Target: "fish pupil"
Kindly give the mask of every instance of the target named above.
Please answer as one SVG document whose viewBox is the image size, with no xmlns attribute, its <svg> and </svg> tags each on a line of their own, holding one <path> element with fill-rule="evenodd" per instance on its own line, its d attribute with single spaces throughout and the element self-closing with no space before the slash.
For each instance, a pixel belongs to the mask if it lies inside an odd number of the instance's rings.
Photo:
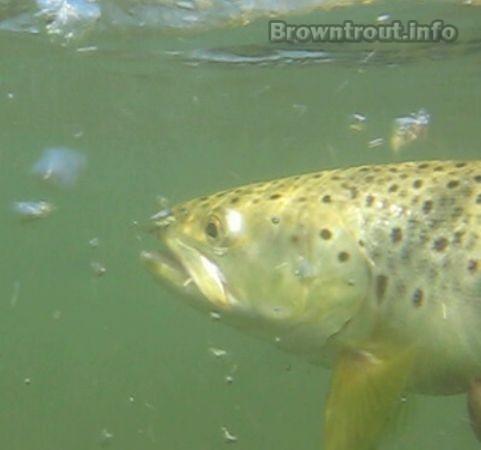
<svg viewBox="0 0 481 450">
<path fill-rule="evenodd" d="M 213 222 L 209 222 L 206 227 L 205 231 L 208 236 L 214 239 L 216 239 L 218 236 L 218 229 L 217 225 Z"/>
</svg>

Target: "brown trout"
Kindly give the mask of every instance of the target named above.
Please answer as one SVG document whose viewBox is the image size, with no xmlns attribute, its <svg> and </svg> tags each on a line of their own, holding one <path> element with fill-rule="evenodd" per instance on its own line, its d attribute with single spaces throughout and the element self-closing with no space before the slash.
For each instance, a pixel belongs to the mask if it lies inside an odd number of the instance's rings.
<svg viewBox="0 0 481 450">
<path fill-rule="evenodd" d="M 219 314 L 224 322 L 269 340 L 280 347 L 331 367 L 333 371 L 324 424 L 327 450 L 364 450 L 375 448 L 395 418 L 404 396 L 413 393 L 437 395 L 468 393 L 468 408 L 474 433 L 481 439 L 481 231 L 481 161 L 425 161 L 330 170 L 249 185 L 182 203 L 167 213 L 154 216 L 151 229 L 162 243 L 159 251 L 142 253 L 142 260 L 154 275 L 180 292 L 195 308 Z"/>
</svg>

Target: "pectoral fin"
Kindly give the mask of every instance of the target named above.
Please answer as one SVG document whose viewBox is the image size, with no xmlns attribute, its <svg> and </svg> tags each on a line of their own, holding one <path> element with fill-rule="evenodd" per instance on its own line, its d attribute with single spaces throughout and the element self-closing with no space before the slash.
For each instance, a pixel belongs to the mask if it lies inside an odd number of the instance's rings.
<svg viewBox="0 0 481 450">
<path fill-rule="evenodd" d="M 366 351 L 347 351 L 341 355 L 335 366 L 326 408 L 325 427 L 326 450 L 372 450 L 376 448 L 380 440 L 384 435 L 394 424 L 403 403 L 402 396 L 405 390 L 412 363 L 412 353 L 408 351 L 398 352 L 385 352 L 378 353 Z"/>
</svg>

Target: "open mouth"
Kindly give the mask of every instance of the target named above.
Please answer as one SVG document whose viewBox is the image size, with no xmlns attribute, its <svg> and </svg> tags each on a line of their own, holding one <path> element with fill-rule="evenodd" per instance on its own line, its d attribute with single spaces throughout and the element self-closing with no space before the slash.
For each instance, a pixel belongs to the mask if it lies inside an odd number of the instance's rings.
<svg viewBox="0 0 481 450">
<path fill-rule="evenodd" d="M 159 251 L 142 251 L 140 255 L 140 259 L 150 272 L 155 276 L 171 284 L 178 289 L 189 289 L 189 287 L 192 283 L 192 279 L 187 271 L 179 260 L 166 246 Z"/>
<path fill-rule="evenodd" d="M 179 290 L 191 294 L 199 294 L 212 305 L 223 308 L 230 306 L 232 300 L 227 288 L 227 283 L 218 265 L 194 247 L 185 243 L 179 239 L 174 239 L 163 245 L 159 251 L 143 251 L 140 256 L 142 261 L 152 274 Z"/>
</svg>

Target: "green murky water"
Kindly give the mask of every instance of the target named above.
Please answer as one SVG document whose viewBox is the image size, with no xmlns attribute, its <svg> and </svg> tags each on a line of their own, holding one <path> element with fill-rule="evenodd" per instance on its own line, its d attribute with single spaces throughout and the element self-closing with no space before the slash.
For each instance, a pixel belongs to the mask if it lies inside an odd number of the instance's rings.
<svg viewBox="0 0 481 450">
<path fill-rule="evenodd" d="M 75 45 L 64 47 L 40 35 L 4 32 L 0 36 L 0 248 L 2 259 L 0 278 L 0 440 L 2 448 L 13 450 L 82 450 L 106 447 L 114 449 L 219 450 L 233 445 L 238 450 L 320 449 L 322 411 L 329 373 L 194 313 L 153 282 L 138 261 L 139 251 L 156 245 L 134 225 L 155 211 L 155 198 L 162 194 L 175 201 L 255 180 L 343 165 L 429 158 L 476 158 L 481 154 L 479 121 L 481 111 L 480 54 L 463 45 L 419 50 L 396 46 L 388 55 L 382 46 L 375 47 L 373 61 L 358 56 L 361 48 L 369 53 L 373 48 L 351 46 L 348 57 L 341 63 L 337 47 L 332 47 L 334 61 L 327 63 L 289 62 L 281 64 L 237 64 L 239 55 L 261 55 L 273 49 L 266 41 L 266 21 L 260 20 L 249 26 L 198 32 L 142 32 L 123 29 L 89 37 L 76 46 L 99 48 L 78 52 Z M 474 449 L 479 447 L 470 433 L 463 397 L 429 398 L 415 398 L 406 424 L 389 449 Z M 412 2 L 397 2 L 313 14 L 296 21 L 336 23 L 348 17 L 363 23 L 385 12 L 399 18 L 442 19 L 459 25 L 461 39 L 475 38 L 481 9 L 444 3 L 417 6 Z M 29 172 L 44 148 L 66 146 L 86 154 L 89 165 L 73 189 L 56 189 L 40 183 Z M 432 115 L 427 136 L 394 155 L 388 145 L 393 119 L 423 108 Z M 23 224 L 11 209 L 12 201 L 48 199 L 58 208 L 47 219 Z M 190 51 L 226 47 L 227 59 L 219 63 L 199 62 Z M 359 112 L 367 117 L 363 132 L 349 129 L 349 116 Z M 91 263 L 103 264 L 108 271 L 100 278 L 93 273 Z M 239 439 L 231 445 L 225 441 L 225 429 Z M 226 349 L 226 356 L 215 357 L 209 348 Z M 385 142 L 372 149 L 367 144 L 376 138 Z M 97 248 L 88 244 L 92 238 L 100 239 Z"/>
</svg>

